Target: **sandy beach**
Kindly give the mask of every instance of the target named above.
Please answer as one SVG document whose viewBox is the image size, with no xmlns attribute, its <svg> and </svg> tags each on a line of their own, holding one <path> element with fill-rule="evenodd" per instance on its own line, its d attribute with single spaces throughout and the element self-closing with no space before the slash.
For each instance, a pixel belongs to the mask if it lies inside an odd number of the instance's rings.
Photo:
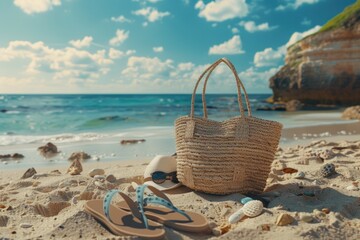
<svg viewBox="0 0 360 240">
<path fill-rule="evenodd" d="M 213 233 L 199 235 L 177 231 L 166 227 L 166 239 L 314 239 L 360 239 L 360 147 L 359 122 L 345 125 L 339 125 L 288 129 L 283 132 L 283 137 L 294 138 L 305 135 L 306 139 L 293 140 L 285 144 L 281 144 L 276 154 L 264 193 L 259 195 L 267 204 L 261 215 L 254 218 L 245 218 L 233 225 L 227 223 L 228 217 L 243 205 L 239 202 L 246 195 L 236 194 L 220 196 L 196 192 L 184 187 L 166 193 L 178 208 L 203 214 L 209 221 Z M 0 169 L 0 239 L 131 239 L 136 237 L 122 236 L 115 236 L 89 214 L 84 211 L 83 206 L 87 200 L 102 198 L 108 189 L 119 189 L 135 198 L 135 192 L 131 182 L 142 184 L 144 169 L 152 158 L 141 160 L 103 162 L 90 160 L 82 162 L 83 172 L 79 175 L 72 176 L 66 173 L 68 166 L 60 165 L 56 167 L 42 167 L 36 168 L 37 173 L 30 178 L 20 179 L 27 169 Z M 93 168 L 103 169 L 106 175 L 112 174 L 116 179 L 111 182 L 99 182 L 88 175 Z M 322 177 L 319 172 L 321 167 L 328 162 L 334 164 L 336 173 L 328 177 Z M 293 218 L 283 226 L 278 218 L 282 214 L 288 214 Z M 315 139 L 308 134 L 317 135 Z M 292 169 L 289 174 L 285 169 Z M 318 136 L 327 131 L 326 135 Z"/>
</svg>

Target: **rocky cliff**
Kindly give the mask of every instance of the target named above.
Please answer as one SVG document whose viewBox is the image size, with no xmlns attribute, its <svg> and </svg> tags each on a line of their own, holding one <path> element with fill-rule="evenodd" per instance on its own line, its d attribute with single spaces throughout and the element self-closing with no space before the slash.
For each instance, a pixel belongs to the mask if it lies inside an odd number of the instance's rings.
<svg viewBox="0 0 360 240">
<path fill-rule="evenodd" d="M 338 104 L 351 105 L 360 103 L 360 0 L 347 8 L 341 13 L 332 19 L 326 24 L 316 33 L 296 43 L 288 48 L 285 61 L 285 66 L 270 79 L 270 86 L 273 91 L 275 101 L 287 101 L 295 99 L 308 104 Z"/>
</svg>

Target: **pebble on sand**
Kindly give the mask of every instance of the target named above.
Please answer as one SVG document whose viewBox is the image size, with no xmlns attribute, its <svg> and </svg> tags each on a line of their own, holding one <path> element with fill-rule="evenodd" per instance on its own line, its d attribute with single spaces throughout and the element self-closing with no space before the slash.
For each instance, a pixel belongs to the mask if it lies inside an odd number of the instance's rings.
<svg viewBox="0 0 360 240">
<path fill-rule="evenodd" d="M 96 175 L 104 175 L 105 173 L 106 172 L 102 169 L 92 169 L 89 173 L 90 178 L 91 177 L 94 177 Z"/>
</svg>

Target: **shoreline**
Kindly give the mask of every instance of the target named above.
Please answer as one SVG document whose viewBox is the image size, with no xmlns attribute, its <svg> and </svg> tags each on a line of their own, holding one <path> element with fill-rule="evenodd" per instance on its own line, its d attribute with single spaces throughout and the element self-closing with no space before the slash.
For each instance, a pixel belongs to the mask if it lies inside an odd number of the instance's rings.
<svg viewBox="0 0 360 240">
<path fill-rule="evenodd" d="M 117 135 L 110 138 L 93 140 L 94 141 L 66 142 L 51 141 L 56 145 L 61 152 L 58 156 L 52 159 L 44 159 L 37 153 L 37 148 L 47 143 L 46 142 L 3 146 L 1 148 L 1 154 L 9 154 L 18 153 L 22 154 L 26 157 L 21 160 L 6 160 L 2 159 L 0 163 L 4 169 L 23 169 L 31 167 L 61 167 L 66 166 L 71 163 L 66 159 L 74 152 L 84 151 L 93 157 L 87 161 L 87 163 L 106 162 L 116 162 L 146 160 L 150 160 L 157 155 L 172 155 L 175 151 L 175 140 L 173 127 L 161 127 L 156 134 L 143 133 L 136 131 L 122 135 Z M 306 144 L 319 139 L 323 139 L 328 140 L 332 139 L 336 140 L 347 139 L 348 141 L 360 139 L 360 122 L 351 122 L 349 123 L 288 128 L 283 129 L 279 145 L 282 147 L 289 147 L 301 144 Z M 119 142 L 124 139 L 145 139 L 145 142 L 136 144 L 122 145 Z"/>
</svg>

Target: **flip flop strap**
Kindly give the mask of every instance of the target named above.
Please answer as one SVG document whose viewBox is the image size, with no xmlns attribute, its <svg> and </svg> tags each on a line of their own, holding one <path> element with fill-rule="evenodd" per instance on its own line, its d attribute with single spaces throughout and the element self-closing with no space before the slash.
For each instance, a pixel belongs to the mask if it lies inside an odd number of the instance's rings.
<svg viewBox="0 0 360 240">
<path fill-rule="evenodd" d="M 136 191 L 138 206 L 139 204 L 140 213 L 144 215 L 145 217 L 144 210 L 144 206 L 148 205 L 148 203 L 156 204 L 161 205 L 174 211 L 184 216 L 190 221 L 192 220 L 190 216 L 183 211 L 175 207 L 167 196 L 161 192 L 157 190 L 157 189 L 153 191 L 154 187 L 143 184 L 138 187 Z M 146 188 L 147 188 L 152 191 L 155 195 L 147 197 L 144 200 L 144 192 Z M 161 196 L 156 196 L 156 195 L 160 195 Z"/>
<path fill-rule="evenodd" d="M 145 216 L 144 209 L 144 192 L 147 186 L 145 185 L 141 185 L 136 188 L 136 195 L 138 206 L 139 211 L 141 215 L 141 218 L 144 223 L 146 227 L 147 228 L 148 228 L 147 217 Z"/>
<path fill-rule="evenodd" d="M 136 204 L 125 194 L 118 190 L 111 190 L 106 193 L 106 194 L 103 201 L 103 207 L 104 213 L 108 220 L 111 221 L 110 216 L 110 205 L 113 198 L 116 193 L 123 197 L 123 198 L 129 207 L 133 216 L 141 220 L 144 224 L 147 229 L 148 227 L 148 225 L 146 217 L 144 219 L 136 206 Z"/>
</svg>

